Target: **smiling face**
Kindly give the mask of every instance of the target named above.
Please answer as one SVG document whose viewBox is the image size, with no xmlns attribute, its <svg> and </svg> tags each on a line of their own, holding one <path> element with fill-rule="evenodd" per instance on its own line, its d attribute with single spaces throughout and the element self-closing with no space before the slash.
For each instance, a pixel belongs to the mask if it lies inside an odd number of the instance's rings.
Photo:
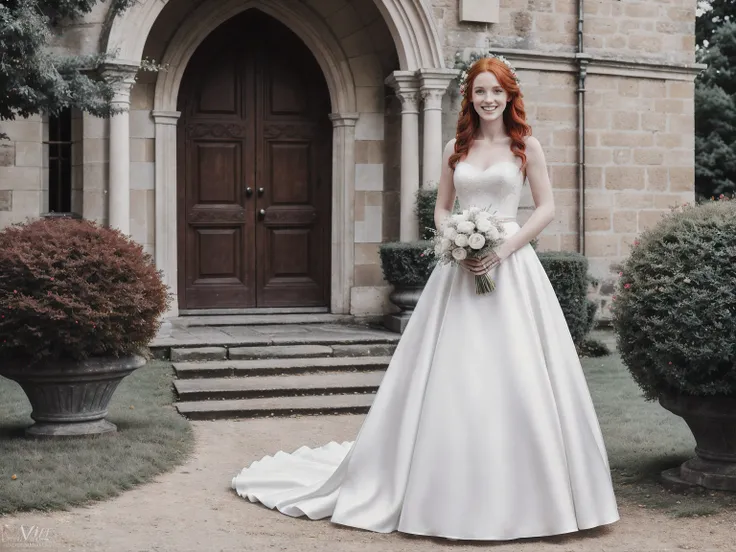
<svg viewBox="0 0 736 552">
<path fill-rule="evenodd" d="M 509 94 L 506 91 L 499 83 L 494 74 L 490 72 L 481 72 L 475 79 L 471 93 L 471 100 L 475 110 L 478 114 L 481 120 L 492 121 L 502 117 L 503 112 L 510 100 Z"/>
</svg>

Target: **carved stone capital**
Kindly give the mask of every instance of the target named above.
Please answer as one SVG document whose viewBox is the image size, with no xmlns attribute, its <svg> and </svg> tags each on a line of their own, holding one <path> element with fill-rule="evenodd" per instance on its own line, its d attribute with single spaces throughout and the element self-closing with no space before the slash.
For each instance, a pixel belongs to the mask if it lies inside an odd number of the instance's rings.
<svg viewBox="0 0 736 552">
<path fill-rule="evenodd" d="M 139 68 L 137 64 L 122 62 L 104 64 L 102 68 L 102 73 L 105 78 L 113 84 L 115 92 L 112 102 L 114 104 L 123 107 L 129 106 L 131 89 L 135 83 L 135 78 Z"/>
<path fill-rule="evenodd" d="M 400 101 L 402 106 L 402 113 L 418 113 L 418 109 L 420 97 L 419 91 L 410 91 L 404 90 L 396 93 L 396 95 Z"/>
<path fill-rule="evenodd" d="M 419 113 L 418 107 L 420 98 L 419 84 L 415 72 L 405 71 L 395 71 L 386 79 L 386 83 L 394 89 L 397 97 L 401 101 L 403 114 Z"/>
<path fill-rule="evenodd" d="M 441 110 L 442 106 L 442 100 L 445 94 L 445 90 L 437 89 L 421 89 L 421 95 L 425 111 L 430 110 Z"/>
</svg>

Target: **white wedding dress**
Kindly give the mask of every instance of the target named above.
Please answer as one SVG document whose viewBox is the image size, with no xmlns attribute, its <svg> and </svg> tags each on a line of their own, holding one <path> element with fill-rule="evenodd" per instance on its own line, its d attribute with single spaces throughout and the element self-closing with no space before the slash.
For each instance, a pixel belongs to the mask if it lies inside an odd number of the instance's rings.
<svg viewBox="0 0 736 552">
<path fill-rule="evenodd" d="M 555 293 L 531 245 L 523 246 L 491 272 L 497 286 L 492 294 L 476 296 L 474 276 L 456 267 L 440 264 L 434 269 L 394 354 L 372 406 L 354 442 L 331 443 L 316 449 L 303 447 L 292 453 L 280 452 L 253 463 L 232 479 L 232 487 L 239 495 L 291 516 L 307 516 L 312 519 L 329 518 L 335 523 L 382 533 L 395 531 L 464 540 L 503 540 L 560 534 L 612 523 L 619 519 L 604 442 L 578 357 Z M 516 216 L 524 180 L 516 164 L 500 162 L 483 171 L 462 161 L 455 169 L 454 182 L 461 207 L 489 205 L 506 219 L 507 233 L 518 231 Z"/>
</svg>

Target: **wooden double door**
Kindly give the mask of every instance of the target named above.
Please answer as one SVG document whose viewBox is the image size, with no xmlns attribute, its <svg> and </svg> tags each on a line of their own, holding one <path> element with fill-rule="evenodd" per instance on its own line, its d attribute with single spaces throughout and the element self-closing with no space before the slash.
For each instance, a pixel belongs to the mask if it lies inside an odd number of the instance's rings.
<svg viewBox="0 0 736 552">
<path fill-rule="evenodd" d="M 277 307 L 317 307 L 329 305 L 332 134 L 329 95 L 320 67 L 304 44 L 284 26 L 261 12 L 250 10 L 224 24 L 200 46 L 187 67 L 179 95 L 178 160 L 179 303 L 182 309 Z"/>
</svg>

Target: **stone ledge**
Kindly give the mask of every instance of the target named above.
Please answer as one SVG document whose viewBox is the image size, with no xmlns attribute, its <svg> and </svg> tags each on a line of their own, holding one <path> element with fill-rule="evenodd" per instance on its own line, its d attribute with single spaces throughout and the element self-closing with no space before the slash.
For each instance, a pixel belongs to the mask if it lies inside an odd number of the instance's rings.
<svg viewBox="0 0 736 552">
<path fill-rule="evenodd" d="M 587 62 L 587 74 L 593 74 L 669 80 L 693 81 L 696 75 L 707 66 L 700 64 L 676 64 L 646 60 L 641 60 L 620 58 L 616 59 L 584 54 L 541 51 L 491 47 L 493 52 L 505 56 L 518 70 L 534 70 L 564 72 L 577 72 L 579 59 Z M 476 48 L 469 47 L 462 50 L 462 58 L 467 59 L 471 53 L 480 51 Z"/>
</svg>

